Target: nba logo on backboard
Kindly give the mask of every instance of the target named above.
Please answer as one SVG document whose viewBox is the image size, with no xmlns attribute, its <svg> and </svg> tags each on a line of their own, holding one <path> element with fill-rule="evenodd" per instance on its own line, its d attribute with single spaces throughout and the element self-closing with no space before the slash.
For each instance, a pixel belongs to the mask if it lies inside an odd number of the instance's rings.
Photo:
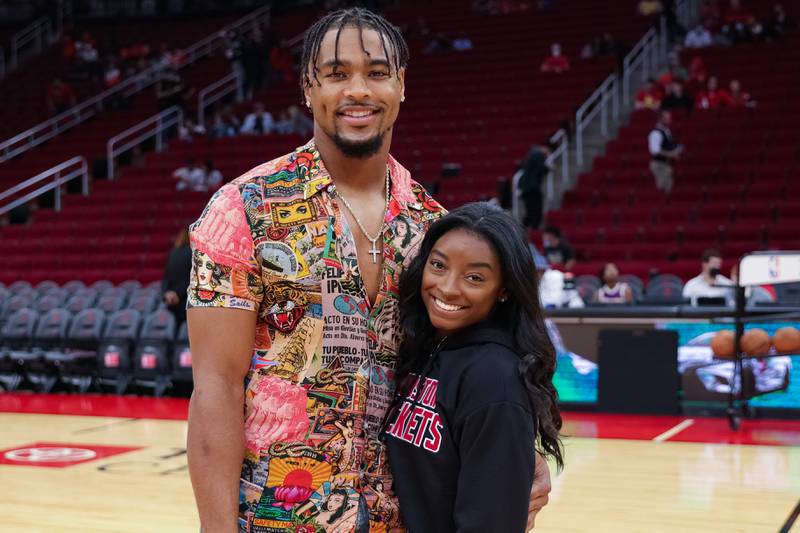
<svg viewBox="0 0 800 533">
<path fill-rule="evenodd" d="M 146 369 L 152 369 L 156 368 L 156 355 L 153 353 L 146 353 L 141 354 L 140 362 L 141 368 Z"/>
<path fill-rule="evenodd" d="M 120 357 L 119 352 L 115 351 L 109 351 L 104 354 L 104 366 L 108 368 L 114 368 L 119 367 L 120 361 Z"/>
<path fill-rule="evenodd" d="M 768 264 L 768 274 L 770 278 L 778 278 L 780 274 L 780 258 L 777 256 L 770 256 Z"/>
<path fill-rule="evenodd" d="M 179 363 L 181 367 L 186 368 L 190 368 L 192 365 L 192 355 L 190 349 L 186 348 L 180 354 L 179 359 Z"/>
</svg>

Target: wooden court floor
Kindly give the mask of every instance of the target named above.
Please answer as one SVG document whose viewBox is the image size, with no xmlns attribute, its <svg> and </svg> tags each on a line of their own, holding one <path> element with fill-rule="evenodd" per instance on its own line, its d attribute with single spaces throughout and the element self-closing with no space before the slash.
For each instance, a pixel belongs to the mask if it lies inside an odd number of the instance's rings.
<svg viewBox="0 0 800 533">
<path fill-rule="evenodd" d="M 734 436 L 721 420 L 691 420 L 669 417 L 633 417 L 568 414 L 564 431 L 572 436 L 566 439 L 567 468 L 555 478 L 550 504 L 539 516 L 536 532 L 777 532 L 800 500 L 800 421 L 752 422 Z M 185 400 L 121 399 L 0 395 L 0 530 L 4 533 L 29 532 L 198 532 L 198 525 L 186 466 L 185 445 Z"/>
</svg>

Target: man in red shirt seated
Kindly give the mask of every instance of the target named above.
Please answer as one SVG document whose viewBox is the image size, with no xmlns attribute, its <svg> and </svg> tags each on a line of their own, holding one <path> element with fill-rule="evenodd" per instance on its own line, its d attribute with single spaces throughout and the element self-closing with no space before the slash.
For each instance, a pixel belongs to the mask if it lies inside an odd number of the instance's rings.
<svg viewBox="0 0 800 533">
<path fill-rule="evenodd" d="M 732 107 L 754 107 L 756 104 L 749 93 L 742 90 L 740 82 L 737 80 L 731 80 L 729 87 L 729 105 Z"/>
<path fill-rule="evenodd" d="M 561 73 L 570 70 L 570 63 L 567 57 L 562 55 L 561 47 L 559 43 L 553 43 L 551 46 L 551 55 L 542 62 L 540 69 L 543 72 Z"/>
<path fill-rule="evenodd" d="M 645 86 L 636 93 L 634 106 L 637 110 L 642 109 L 659 110 L 664 95 L 661 86 L 657 84 L 653 78 L 649 78 Z"/>
<path fill-rule="evenodd" d="M 731 105 L 731 97 L 727 90 L 719 88 L 718 79 L 713 76 L 708 79 L 707 87 L 698 93 L 695 100 L 696 109 L 714 109 L 725 106 Z"/>
</svg>

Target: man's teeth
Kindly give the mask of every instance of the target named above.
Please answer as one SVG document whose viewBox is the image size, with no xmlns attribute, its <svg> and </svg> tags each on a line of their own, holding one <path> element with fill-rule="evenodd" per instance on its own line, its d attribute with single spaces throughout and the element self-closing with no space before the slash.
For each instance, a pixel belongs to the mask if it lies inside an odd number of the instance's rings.
<svg viewBox="0 0 800 533">
<path fill-rule="evenodd" d="M 444 310 L 449 311 L 457 311 L 463 308 L 462 306 L 459 306 L 447 304 L 438 299 L 434 298 L 434 302 L 436 306 Z"/>
<path fill-rule="evenodd" d="M 360 118 L 365 117 L 370 115 L 374 112 L 372 111 L 347 111 L 343 113 L 347 116 L 355 118 Z"/>
</svg>

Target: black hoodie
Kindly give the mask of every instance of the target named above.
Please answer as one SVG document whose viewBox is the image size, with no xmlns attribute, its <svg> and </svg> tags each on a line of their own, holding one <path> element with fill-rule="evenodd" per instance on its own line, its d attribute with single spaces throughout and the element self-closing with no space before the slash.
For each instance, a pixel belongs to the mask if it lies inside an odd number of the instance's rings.
<svg viewBox="0 0 800 533">
<path fill-rule="evenodd" d="M 388 414 L 385 437 L 401 513 L 410 533 L 478 532 L 483 533 L 522 533 L 526 531 L 527 513 L 534 472 L 535 450 L 535 429 L 529 397 L 519 374 L 520 357 L 514 350 L 511 335 L 488 324 L 480 324 L 446 339 L 425 369 L 416 371 L 428 375 L 411 374 L 399 390 L 406 391 Z"/>
</svg>

